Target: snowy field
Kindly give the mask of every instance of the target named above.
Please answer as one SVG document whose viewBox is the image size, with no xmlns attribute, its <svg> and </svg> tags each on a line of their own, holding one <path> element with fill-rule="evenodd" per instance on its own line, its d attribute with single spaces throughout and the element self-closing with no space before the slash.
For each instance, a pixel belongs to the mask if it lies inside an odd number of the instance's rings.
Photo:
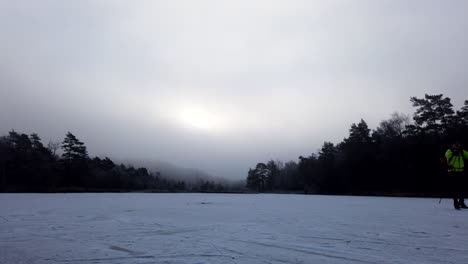
<svg viewBox="0 0 468 264">
<path fill-rule="evenodd" d="M 0 264 L 15 263 L 188 263 L 192 264 L 221 263 L 425 263 L 468 263 L 468 210 L 455 211 L 447 198 L 439 205 L 437 199 L 426 199 L 285 195 L 173 194 L 0 194 Z"/>
</svg>

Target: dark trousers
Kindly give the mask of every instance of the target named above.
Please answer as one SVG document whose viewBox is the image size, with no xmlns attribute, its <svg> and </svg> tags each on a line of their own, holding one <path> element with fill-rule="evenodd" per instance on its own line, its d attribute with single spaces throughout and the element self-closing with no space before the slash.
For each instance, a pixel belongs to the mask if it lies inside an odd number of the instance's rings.
<svg viewBox="0 0 468 264">
<path fill-rule="evenodd" d="M 467 180 L 464 172 L 448 172 L 449 188 L 450 194 L 452 197 L 455 203 L 462 204 L 464 204 L 464 197 L 465 199 L 464 193 L 466 186 Z"/>
</svg>

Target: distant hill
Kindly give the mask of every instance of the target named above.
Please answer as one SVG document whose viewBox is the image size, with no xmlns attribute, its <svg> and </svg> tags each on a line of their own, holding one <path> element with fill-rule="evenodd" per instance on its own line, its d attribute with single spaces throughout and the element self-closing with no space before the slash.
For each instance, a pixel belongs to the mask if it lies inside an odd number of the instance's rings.
<svg viewBox="0 0 468 264">
<path fill-rule="evenodd" d="M 126 160 L 115 160 L 118 164 L 122 163 L 126 165 L 130 165 L 136 167 L 145 167 L 151 172 L 155 173 L 160 172 L 161 177 L 173 180 L 180 181 L 184 181 L 188 186 L 200 184 L 200 182 L 210 181 L 216 184 L 221 184 L 226 186 L 239 185 L 245 181 L 234 181 L 219 177 L 215 177 L 199 169 L 193 168 L 186 168 L 180 167 L 168 162 L 153 160 L 155 161 L 142 160 L 128 159 Z"/>
</svg>

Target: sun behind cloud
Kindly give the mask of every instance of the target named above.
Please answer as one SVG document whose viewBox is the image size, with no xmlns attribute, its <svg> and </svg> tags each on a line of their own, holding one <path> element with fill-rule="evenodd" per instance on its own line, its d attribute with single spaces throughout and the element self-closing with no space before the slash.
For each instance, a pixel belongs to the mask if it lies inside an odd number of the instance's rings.
<svg viewBox="0 0 468 264">
<path fill-rule="evenodd" d="M 189 106 L 191 107 L 186 107 L 181 109 L 178 113 L 176 117 L 177 121 L 183 126 L 187 128 L 196 130 L 201 131 L 205 131 L 210 132 L 222 129 L 223 126 L 221 117 L 215 113 L 208 110 L 202 107 Z"/>
</svg>

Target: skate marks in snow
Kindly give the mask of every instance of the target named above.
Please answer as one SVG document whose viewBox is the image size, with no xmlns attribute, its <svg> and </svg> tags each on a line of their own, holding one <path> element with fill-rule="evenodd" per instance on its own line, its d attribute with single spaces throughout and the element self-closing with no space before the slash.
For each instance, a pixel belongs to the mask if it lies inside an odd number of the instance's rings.
<svg viewBox="0 0 468 264">
<path fill-rule="evenodd" d="M 129 249 L 113 245 L 111 245 L 110 244 L 109 249 L 130 254 L 130 255 L 134 255 L 136 256 L 145 254 L 142 252 L 134 251 Z"/>
<path fill-rule="evenodd" d="M 430 199 L 409 199 L 284 195 L 163 194 L 91 194 L 61 195 L 9 194 L 0 196 L 0 263 L 25 263 L 32 264 L 65 263 L 102 264 L 106 263 L 125 264 L 154 264 L 158 263 L 185 264 L 227 264 L 331 263 L 335 264 L 354 263 L 412 264 L 421 263 L 468 263 L 468 220 L 464 214 L 434 206 Z"/>
<path fill-rule="evenodd" d="M 231 256 L 222 255 L 218 254 L 176 254 L 172 255 L 164 255 L 152 256 L 148 255 L 138 256 L 107 257 L 99 258 L 88 258 L 66 259 L 57 259 L 47 258 L 43 260 L 48 262 L 65 263 L 129 263 L 145 263 L 147 262 L 140 262 L 143 260 L 150 260 L 152 261 L 146 263 L 191 263 L 207 263 L 205 264 L 214 263 L 232 263 L 236 264 Z M 202 261 L 199 259 L 209 259 L 209 261 Z"/>
<path fill-rule="evenodd" d="M 243 251 L 233 251 L 241 256 L 238 258 L 251 257 L 259 259 L 282 262 L 286 263 L 292 257 L 296 258 L 292 263 L 298 263 L 302 260 L 305 264 L 311 259 L 321 263 L 421 263 L 421 259 L 427 259 L 422 263 L 452 263 L 446 258 L 447 254 L 456 256 L 459 258 L 468 257 L 468 250 L 460 248 L 452 248 L 436 246 L 424 246 L 424 242 L 418 245 L 414 245 L 394 242 L 385 240 L 374 240 L 362 238 L 357 239 L 350 237 L 343 238 L 312 236 L 307 236 L 309 242 L 301 241 L 298 243 L 288 242 L 281 239 L 277 242 L 265 240 L 234 240 L 229 243 L 242 243 L 246 245 Z M 241 248 L 243 247 L 235 244 L 235 248 Z M 453 263 L 466 263 L 454 261 Z M 286 260 L 280 256 L 285 256 Z"/>
<path fill-rule="evenodd" d="M 233 241 L 243 243 L 256 248 L 260 247 L 264 247 L 268 249 L 287 251 L 293 252 L 294 255 L 300 254 L 316 256 L 317 257 L 322 257 L 328 259 L 333 259 L 342 261 L 362 263 L 372 264 L 376 264 L 377 262 L 366 261 L 361 258 L 354 258 L 347 256 L 345 256 L 342 252 L 318 247 L 315 248 L 311 247 L 297 246 L 299 245 L 290 246 L 250 240 L 248 241 L 238 240 Z M 308 258 L 306 257 L 303 259 L 305 260 Z M 291 255 L 290 253 L 285 255 Z"/>
<path fill-rule="evenodd" d="M 95 246 L 103 257 L 75 258 L 72 257 L 68 258 L 49 258 L 43 259 L 48 262 L 65 263 L 125 263 L 123 264 L 132 263 L 146 263 L 141 261 L 148 260 L 152 260 L 147 263 L 179 263 L 176 261 L 185 260 L 180 263 L 192 263 L 201 259 L 209 259 L 222 260 L 223 262 L 218 263 L 228 263 L 232 260 L 232 256 L 223 254 L 217 249 L 213 250 L 212 253 L 208 252 L 196 253 L 189 253 L 184 250 L 180 253 L 168 254 L 161 254 L 162 252 L 158 250 L 151 250 L 147 248 L 147 252 L 137 251 L 122 246 L 112 245 L 108 245 L 106 249 L 117 252 L 114 254 L 107 252 L 105 248 L 99 248 L 99 246 Z M 153 255 L 150 253 L 160 253 Z M 197 262 L 201 264 L 206 262 Z M 211 261 L 205 263 L 212 263 Z"/>
<path fill-rule="evenodd" d="M 116 257 L 96 258 L 89 258 L 69 259 L 55 259 L 47 258 L 43 260 L 50 262 L 51 261 L 61 263 L 113 263 L 127 263 L 127 261 L 134 261 L 140 259 L 154 259 L 154 256 L 135 256 L 133 257 Z M 116 262 L 118 261 L 125 261 L 123 262 Z"/>
</svg>

